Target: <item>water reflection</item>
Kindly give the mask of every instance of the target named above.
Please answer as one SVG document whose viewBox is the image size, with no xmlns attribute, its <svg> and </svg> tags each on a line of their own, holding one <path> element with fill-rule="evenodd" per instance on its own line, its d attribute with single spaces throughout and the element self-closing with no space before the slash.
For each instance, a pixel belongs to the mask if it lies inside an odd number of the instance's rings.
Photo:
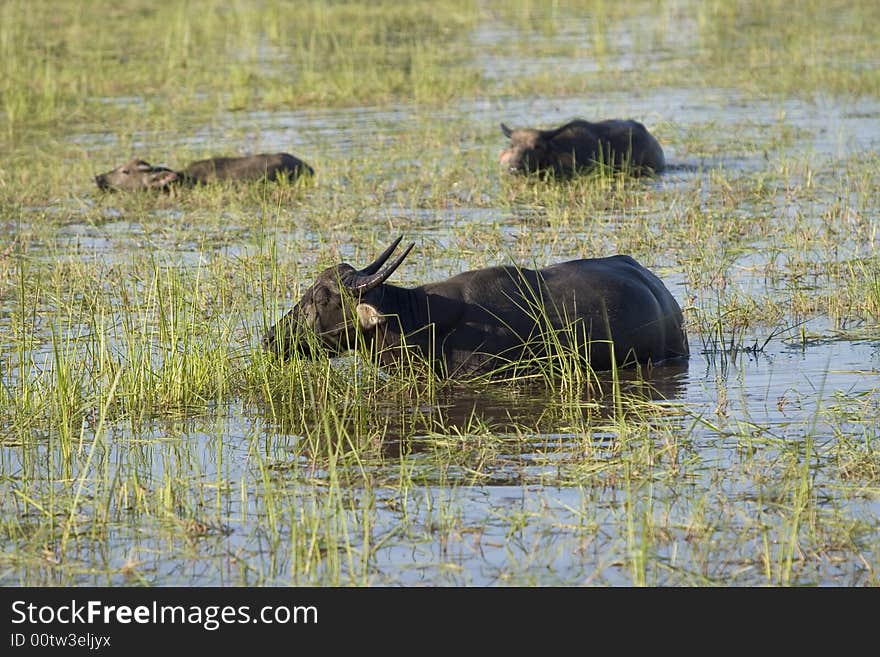
<svg viewBox="0 0 880 657">
<path fill-rule="evenodd" d="M 595 381 L 576 393 L 556 392 L 539 383 L 501 384 L 479 388 L 457 385 L 443 391 L 427 409 L 434 427 L 463 431 L 476 420 L 489 424 L 498 431 L 507 432 L 521 426 L 540 427 L 550 430 L 558 429 L 551 424 L 561 408 L 577 408 L 585 418 L 609 418 L 619 411 L 619 402 L 673 401 L 681 396 L 687 381 L 688 360 L 681 360 L 639 370 L 633 368 L 618 371 L 617 381 L 620 391 L 619 397 L 615 395 L 615 379 L 607 372 L 598 373 Z"/>
<path fill-rule="evenodd" d="M 365 405 L 357 410 L 333 409 L 335 425 L 332 434 L 325 432 L 322 408 L 305 408 L 276 399 L 260 404 L 260 415 L 268 430 L 277 435 L 301 437 L 306 451 L 323 450 L 343 434 L 351 445 L 368 450 L 372 447 L 387 457 L 421 451 L 436 436 L 453 436 L 465 439 L 473 435 L 533 436 L 571 432 L 573 427 L 587 428 L 610 419 L 638 418 L 644 415 L 652 403 L 674 402 L 683 398 L 688 382 L 689 360 L 677 360 L 650 367 L 621 369 L 616 378 L 609 372 L 601 372 L 588 384 L 575 389 L 567 388 L 556 381 L 557 388 L 542 382 L 525 379 L 517 382 L 469 383 L 440 383 L 433 394 L 402 395 Z"/>
</svg>

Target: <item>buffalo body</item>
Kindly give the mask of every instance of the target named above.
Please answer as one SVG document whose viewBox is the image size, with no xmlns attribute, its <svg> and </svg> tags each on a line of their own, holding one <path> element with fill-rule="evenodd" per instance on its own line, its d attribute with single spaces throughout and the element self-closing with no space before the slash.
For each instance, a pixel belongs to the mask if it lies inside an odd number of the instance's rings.
<svg viewBox="0 0 880 657">
<path fill-rule="evenodd" d="M 551 172 L 558 176 L 568 176 L 603 165 L 637 175 L 661 172 L 665 167 L 664 153 L 657 139 L 638 121 L 613 119 L 593 123 L 583 120 L 575 120 L 553 130 L 523 129 L 512 130 L 502 123 L 500 128 L 510 140 L 510 145 L 500 154 L 499 161 L 502 166 L 512 172 L 527 173 Z"/>
<path fill-rule="evenodd" d="M 563 352 L 577 353 L 594 371 L 688 356 L 689 351 L 680 307 L 661 280 L 629 256 L 619 255 L 602 258 L 573 260 L 538 269 L 504 266 L 468 271 L 443 281 L 406 289 L 385 282 L 414 245 L 381 270 L 400 238 L 373 263 L 360 271 L 345 263 L 326 269 L 300 300 L 264 337 L 264 347 L 285 357 L 312 354 L 317 347 L 333 356 L 362 345 L 385 365 L 399 361 L 407 351 L 431 363 L 441 374 L 452 377 L 492 373 L 522 362 L 539 362 Z"/>
<path fill-rule="evenodd" d="M 251 182 L 261 180 L 275 181 L 284 174 L 290 181 L 303 174 L 313 175 L 313 168 L 289 153 L 274 153 L 237 157 L 217 157 L 197 161 L 189 164 L 181 171 L 154 166 L 142 160 L 134 159 L 108 172 L 96 176 L 95 181 L 99 188 L 106 191 L 168 190 L 173 186 L 191 186 L 220 181 L 230 181 Z"/>
</svg>

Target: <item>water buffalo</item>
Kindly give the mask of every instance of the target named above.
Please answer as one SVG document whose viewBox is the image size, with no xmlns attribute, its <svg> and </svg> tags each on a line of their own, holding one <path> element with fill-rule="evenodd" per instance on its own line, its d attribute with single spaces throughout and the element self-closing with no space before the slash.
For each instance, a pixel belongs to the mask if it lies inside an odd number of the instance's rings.
<svg viewBox="0 0 880 657">
<path fill-rule="evenodd" d="M 681 309 L 662 281 L 632 258 L 624 255 L 567 261 L 536 270 L 513 266 L 499 266 L 461 273 L 447 280 L 407 289 L 384 283 L 413 248 L 413 244 L 385 265 L 402 238 L 398 239 L 372 263 L 359 271 L 346 262 L 324 270 L 295 306 L 270 329 L 263 339 L 263 347 L 286 358 L 294 354 L 311 355 L 317 347 L 333 356 L 362 345 L 385 366 L 400 360 L 407 351 L 432 364 L 440 375 L 452 377 L 498 372 L 511 365 L 550 359 L 559 354 L 576 352 L 595 370 L 684 357 L 689 353 Z"/>
<path fill-rule="evenodd" d="M 569 176 L 579 171 L 590 170 L 600 163 L 618 170 L 624 170 L 635 175 L 661 172 L 665 167 L 664 153 L 656 138 L 639 122 L 632 120 L 607 120 L 594 123 L 583 120 L 575 120 L 553 130 L 521 129 L 513 130 L 501 123 L 502 132 L 511 140 L 509 147 L 500 153 L 500 164 L 511 172 L 530 173 L 550 171 L 559 176 Z"/>
<path fill-rule="evenodd" d="M 181 171 L 177 171 L 164 167 L 157 167 L 139 159 L 134 159 L 94 178 L 99 189 L 107 191 L 169 190 L 173 185 L 188 186 L 219 181 L 252 181 L 263 180 L 276 181 L 280 174 L 284 174 L 291 180 L 303 174 L 313 175 L 313 169 L 301 160 L 287 153 L 276 153 L 236 157 L 217 157 L 192 162 Z"/>
</svg>

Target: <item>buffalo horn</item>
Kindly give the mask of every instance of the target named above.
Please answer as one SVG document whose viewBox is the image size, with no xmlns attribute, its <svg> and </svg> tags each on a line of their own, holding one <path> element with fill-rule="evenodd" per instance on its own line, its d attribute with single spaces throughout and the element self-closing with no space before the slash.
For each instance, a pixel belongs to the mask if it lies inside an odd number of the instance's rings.
<svg viewBox="0 0 880 657">
<path fill-rule="evenodd" d="M 384 263 L 402 240 L 403 236 L 400 236 L 375 260 L 370 264 L 359 271 L 360 274 L 369 275 L 375 274 Z"/>
<path fill-rule="evenodd" d="M 404 251 L 393 260 L 381 271 L 365 275 L 365 269 L 355 273 L 354 280 L 350 283 L 346 283 L 346 287 L 353 292 L 363 293 L 373 289 L 384 282 L 399 266 L 416 244 L 411 243 Z M 388 256 L 393 249 L 400 241 L 400 237 L 396 242 L 380 256 L 377 262 L 382 263 Z M 369 268 L 371 268 L 376 264 L 372 263 Z"/>
</svg>

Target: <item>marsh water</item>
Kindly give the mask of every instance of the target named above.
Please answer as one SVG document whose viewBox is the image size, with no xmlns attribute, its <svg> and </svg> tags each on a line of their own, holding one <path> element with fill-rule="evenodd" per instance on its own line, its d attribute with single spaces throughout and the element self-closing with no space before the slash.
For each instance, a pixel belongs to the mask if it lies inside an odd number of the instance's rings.
<svg viewBox="0 0 880 657">
<path fill-rule="evenodd" d="M 0 570 L 0 583 L 13 584 L 283 585 L 287 584 L 498 585 L 765 584 L 876 585 L 880 556 L 880 496 L 876 480 L 880 385 L 880 336 L 866 322 L 853 331 L 824 315 L 783 309 L 772 320 L 723 335 L 694 317 L 713 309 L 712 291 L 692 289 L 682 259 L 660 252 L 639 259 L 660 274 L 689 317 L 690 360 L 621 374 L 619 382 L 604 373 L 590 390 L 560 393 L 530 382 L 441 386 L 435 393 L 398 398 L 372 408 L 361 433 L 375 436 L 364 457 L 340 463 L 313 455 L 296 421 L 288 422 L 258 398 L 226 399 L 167 417 L 109 420 L 99 446 L 89 444 L 97 423 L 85 422 L 74 449 L 85 455 L 97 487 L 115 492 L 91 499 L 86 485 L 63 568 L 49 540 L 45 562 L 8 559 Z M 126 150 L 240 152 L 242 133 L 252 134 L 261 151 L 289 151 L 320 163 L 367 160 L 382 192 L 358 211 L 359 234 L 338 240 L 350 217 L 333 229 L 342 259 L 365 258 L 358 235 L 389 242 L 400 233 L 432 253 L 395 277 L 409 286 L 524 256 L 528 264 L 579 257 L 582 235 L 613 230 L 639 213 L 615 213 L 565 224 L 547 222 L 542 206 L 509 199 L 504 175 L 491 166 L 504 141 L 496 124 L 552 126 L 567 118 L 624 116 L 666 126 L 663 142 L 670 171 L 633 184 L 666 196 L 716 189 L 719 175 L 735 180 L 777 175 L 782 162 L 802 163 L 829 179 L 862 154 L 875 165 L 880 136 L 880 103 L 875 99 L 757 97 L 725 88 L 661 88 L 645 92 L 603 92 L 600 97 L 542 97 L 460 101 L 435 109 L 405 105 L 222 113 L 169 135 L 146 131 L 131 135 Z M 61 215 L 51 236 L 29 246 L 33 261 L 93 263 L 108 287 L 131 260 L 149 257 L 192 280 L 194 270 L 258 257 L 266 247 L 253 236 L 253 216 L 266 207 L 215 209 L 211 221 L 172 200 L 148 206 L 146 223 L 126 202 L 91 190 L 92 171 L 77 171 L 72 195 L 3 218 L 6 236 L 29 232 L 30 223 Z M 328 261 L 308 203 L 275 208 L 270 230 L 277 253 L 295 253 L 297 281 L 280 297 L 230 318 L 229 358 L 238 361 L 259 348 L 259 327 L 288 308 Z M 36 501 L 77 481 L 50 430 L 34 451 L 9 440 L 0 444 L 4 513 L 23 528 L 45 515 Z M 756 235 L 723 255 L 724 288 L 758 300 L 786 292 L 769 273 L 789 258 L 769 236 Z M 400 204 L 400 192 L 418 168 L 454 169 L 459 160 L 465 172 L 486 177 L 479 194 L 464 193 L 442 208 Z M 783 183 L 758 207 L 743 201 L 728 218 L 764 212 L 782 223 L 789 211 L 820 227 L 838 197 L 819 186 L 807 204 L 787 202 Z M 485 57 L 479 61 L 488 77 L 563 65 L 590 72 L 590 59 Z M 839 240 L 847 259 L 866 259 L 876 282 L 877 196 L 869 207 L 855 209 L 872 239 Z M 422 161 L 414 123 L 459 126 L 460 141 L 432 149 L 438 158 Z M 110 155 L 118 143 L 114 131 L 97 123 L 67 135 L 68 146 Z M 0 301 L 0 348 L 11 353 L 22 307 L 12 293 Z M 46 321 L 35 330 L 33 368 L 53 372 L 52 329 Z M 331 188 L 340 208 L 353 200 L 346 170 L 336 165 L 315 184 Z M 147 494 L 165 495 L 165 516 L 130 511 Z M 4 357 L 3 385 L 14 391 L 21 375 L 16 355 Z M 822 526 L 826 509 L 840 525 L 850 544 Z M 383 160 L 376 150 L 401 144 L 406 157 Z M 357 368 L 348 356 L 330 364 L 343 377 Z M 57 328 L 75 341 L 91 330 L 85 326 Z M 482 27 L 474 41 L 500 39 L 498 28 Z M 495 253 L 479 240 L 490 227 L 500 247 Z M 793 481 L 807 486 L 805 503 L 786 487 Z M 660 53 L 657 66 L 676 65 L 682 58 Z M 90 523 L 91 513 L 111 519 L 97 532 Z M 801 502 L 809 506 L 809 518 L 794 520 Z M 762 142 L 784 130 L 786 136 L 765 149 Z M 852 481 L 854 489 L 841 496 L 841 481 Z M 697 134 L 698 145 L 675 142 Z"/>
</svg>

